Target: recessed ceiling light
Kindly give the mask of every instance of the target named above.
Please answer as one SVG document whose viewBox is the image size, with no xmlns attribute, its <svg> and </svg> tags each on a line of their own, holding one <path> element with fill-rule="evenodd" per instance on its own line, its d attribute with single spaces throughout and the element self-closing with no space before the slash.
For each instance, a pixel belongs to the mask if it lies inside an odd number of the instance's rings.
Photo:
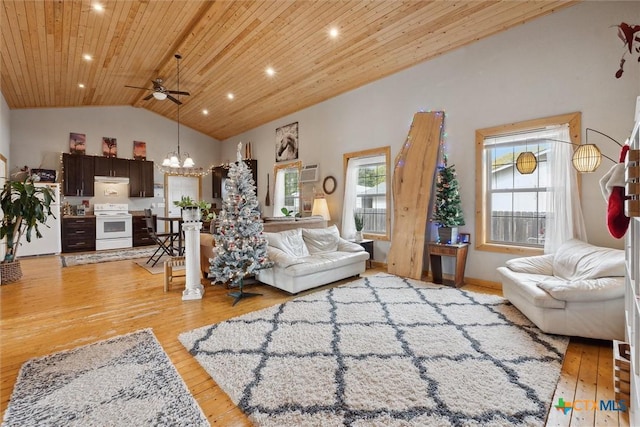
<svg viewBox="0 0 640 427">
<path fill-rule="evenodd" d="M 267 67 L 265 71 L 268 76 L 274 76 L 275 74 L 275 70 L 271 67 Z"/>
<path fill-rule="evenodd" d="M 90 61 L 94 58 L 91 55 L 87 54 L 83 54 L 83 59 L 86 61 Z"/>
<path fill-rule="evenodd" d="M 78 86 L 80 88 L 85 88 L 85 85 L 83 83 L 79 83 Z"/>
<path fill-rule="evenodd" d="M 202 112 L 203 115 L 208 115 L 209 113 L 207 109 L 203 109 Z"/>
<path fill-rule="evenodd" d="M 233 100 L 235 96 L 234 95 L 233 93 L 229 93 L 228 92 L 227 97 L 229 100 Z"/>
<path fill-rule="evenodd" d="M 329 36 L 332 38 L 337 38 L 339 34 L 339 30 L 335 27 L 334 27 L 329 30 Z"/>
<path fill-rule="evenodd" d="M 98 3 L 94 3 L 92 6 L 93 10 L 97 11 L 98 12 L 102 12 L 104 11 L 104 7 L 103 5 Z"/>
</svg>

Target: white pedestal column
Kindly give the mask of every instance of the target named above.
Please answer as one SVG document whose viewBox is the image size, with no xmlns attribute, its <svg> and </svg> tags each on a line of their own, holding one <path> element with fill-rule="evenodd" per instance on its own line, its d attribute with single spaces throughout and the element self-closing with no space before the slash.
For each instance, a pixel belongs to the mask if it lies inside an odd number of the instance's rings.
<svg viewBox="0 0 640 427">
<path fill-rule="evenodd" d="M 183 220 L 182 229 L 185 235 L 185 257 L 186 279 L 186 286 L 182 296 L 182 300 L 189 300 L 202 299 L 204 292 L 204 288 L 200 282 L 200 269 L 199 265 L 200 255 L 200 251 L 199 236 L 202 225 L 199 219 L 195 221 L 184 218 L 188 215 L 183 215 Z"/>
</svg>

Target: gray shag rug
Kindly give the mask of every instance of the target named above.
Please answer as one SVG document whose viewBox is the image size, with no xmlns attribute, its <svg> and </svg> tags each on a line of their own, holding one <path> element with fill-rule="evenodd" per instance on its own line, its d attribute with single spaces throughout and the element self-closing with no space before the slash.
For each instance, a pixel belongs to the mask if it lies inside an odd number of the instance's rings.
<svg viewBox="0 0 640 427">
<path fill-rule="evenodd" d="M 113 261 L 142 258 L 151 256 L 157 248 L 156 246 L 124 249 L 109 250 L 86 253 L 60 255 L 60 258 L 62 267 L 66 267 L 85 264 L 89 264 Z"/>
<path fill-rule="evenodd" d="M 467 426 L 544 425 L 559 377 L 569 338 L 543 334 L 504 298 L 435 285 L 385 274 L 379 274 L 338 287 L 310 294 L 279 305 L 181 334 L 179 339 L 216 382 L 257 426 L 392 426 L 463 425 Z"/>
<path fill-rule="evenodd" d="M 22 366 L 3 421 L 3 426 L 157 426 L 209 426 L 207 420 L 175 368 L 150 329 L 147 329 L 28 361 Z"/>
</svg>

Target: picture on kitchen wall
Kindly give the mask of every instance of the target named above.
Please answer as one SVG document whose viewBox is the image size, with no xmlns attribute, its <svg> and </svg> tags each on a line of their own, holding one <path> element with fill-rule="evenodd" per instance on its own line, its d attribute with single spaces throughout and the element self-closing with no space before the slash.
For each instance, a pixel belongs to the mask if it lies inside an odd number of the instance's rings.
<svg viewBox="0 0 640 427">
<path fill-rule="evenodd" d="M 117 142 L 116 138 L 106 137 L 102 137 L 102 152 L 104 157 L 117 157 Z"/>
<path fill-rule="evenodd" d="M 146 142 L 138 141 L 133 141 L 133 158 L 137 160 L 146 160 Z"/>
<path fill-rule="evenodd" d="M 289 161 L 298 159 L 298 122 L 293 123 L 276 129 L 276 162 Z"/>
<path fill-rule="evenodd" d="M 69 148 L 69 152 L 72 154 L 86 154 L 86 135 L 79 133 L 74 133 L 70 133 Z"/>
</svg>

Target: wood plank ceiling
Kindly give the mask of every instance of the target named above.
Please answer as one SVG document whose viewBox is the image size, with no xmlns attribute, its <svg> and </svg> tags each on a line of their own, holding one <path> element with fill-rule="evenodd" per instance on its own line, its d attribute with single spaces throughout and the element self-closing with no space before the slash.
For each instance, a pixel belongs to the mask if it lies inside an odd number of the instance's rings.
<svg viewBox="0 0 640 427">
<path fill-rule="evenodd" d="M 180 89 L 192 95 L 181 97 L 180 122 L 219 140 L 224 139 L 335 96 L 480 39 L 573 4 L 573 0 L 515 1 L 341 0 L 146 1 L 119 0 L 103 1 L 104 12 L 91 8 L 95 1 L 55 0 L 19 1 L 2 1 L 1 32 L 1 75 L 2 93 L 11 109 L 52 107 L 131 105 L 147 109 L 176 120 L 177 106 L 168 100 L 142 99 L 151 92 L 124 87 L 128 85 L 152 88 L 151 79 L 162 78 L 167 89 L 177 89 L 176 52 L 184 57 L 180 63 Z M 340 32 L 336 39 L 329 38 L 328 31 L 335 26 Z M 265 73 L 267 66 L 276 70 L 272 78 Z M 85 53 L 93 57 L 89 62 L 83 59 Z M 228 93 L 234 93 L 234 100 L 227 99 Z"/>
</svg>

